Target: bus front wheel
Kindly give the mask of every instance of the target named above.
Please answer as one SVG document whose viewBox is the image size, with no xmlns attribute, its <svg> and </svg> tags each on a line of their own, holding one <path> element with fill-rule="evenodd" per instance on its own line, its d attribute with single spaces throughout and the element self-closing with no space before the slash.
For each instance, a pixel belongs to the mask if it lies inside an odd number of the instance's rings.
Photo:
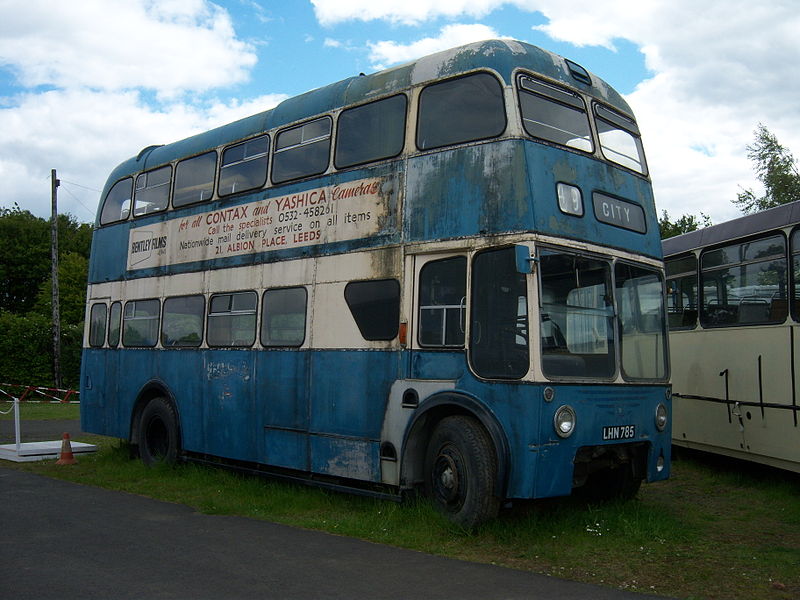
<svg viewBox="0 0 800 600">
<path fill-rule="evenodd" d="M 496 516 L 499 508 L 499 500 L 494 494 L 496 471 L 496 461 L 491 441 L 483 427 L 474 418 L 463 416 L 451 416 L 443 419 L 436 427 L 428 445 L 425 463 L 425 493 L 449 519 L 465 528 L 470 529 Z"/>
<path fill-rule="evenodd" d="M 143 463 L 149 466 L 161 461 L 171 465 L 177 461 L 179 450 L 178 418 L 173 407 L 165 398 L 158 397 L 151 400 L 142 411 L 138 431 L 138 439 L 139 453 Z"/>
</svg>

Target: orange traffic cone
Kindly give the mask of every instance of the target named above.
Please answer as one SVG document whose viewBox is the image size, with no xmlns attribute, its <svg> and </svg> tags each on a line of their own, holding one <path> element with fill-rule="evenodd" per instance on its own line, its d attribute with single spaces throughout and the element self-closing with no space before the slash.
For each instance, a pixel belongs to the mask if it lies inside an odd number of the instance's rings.
<svg viewBox="0 0 800 600">
<path fill-rule="evenodd" d="M 77 463 L 76 459 L 74 458 L 71 446 L 69 433 L 65 432 L 62 438 L 62 444 L 60 457 L 56 463 L 58 465 L 72 465 Z"/>
</svg>

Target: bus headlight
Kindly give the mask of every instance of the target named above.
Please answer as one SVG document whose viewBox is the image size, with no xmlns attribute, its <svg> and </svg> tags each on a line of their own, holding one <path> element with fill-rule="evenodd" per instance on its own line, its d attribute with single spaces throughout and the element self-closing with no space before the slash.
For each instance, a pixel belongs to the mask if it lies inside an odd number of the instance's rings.
<svg viewBox="0 0 800 600">
<path fill-rule="evenodd" d="M 567 438 L 573 433 L 576 422 L 576 414 L 573 408 L 568 405 L 564 405 L 558 408 L 554 416 L 554 427 L 558 436 L 562 438 Z"/>
<path fill-rule="evenodd" d="M 667 425 L 668 421 L 668 412 L 666 407 L 663 403 L 659 403 L 656 409 L 655 416 L 655 425 L 658 431 L 664 431 Z"/>
</svg>

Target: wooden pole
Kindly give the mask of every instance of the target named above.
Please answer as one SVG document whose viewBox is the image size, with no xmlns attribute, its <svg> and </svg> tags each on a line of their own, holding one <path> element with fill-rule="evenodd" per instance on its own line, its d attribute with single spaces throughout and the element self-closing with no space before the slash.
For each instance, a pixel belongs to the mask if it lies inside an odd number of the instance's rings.
<svg viewBox="0 0 800 600">
<path fill-rule="evenodd" d="M 51 202 L 52 206 L 51 217 L 51 264 L 52 286 L 52 321 L 53 343 L 53 371 L 55 388 L 62 388 L 62 382 L 60 365 L 61 354 L 60 339 L 61 335 L 59 297 L 58 260 L 58 230 L 57 189 L 60 183 L 56 176 L 56 169 L 51 169 Z"/>
</svg>

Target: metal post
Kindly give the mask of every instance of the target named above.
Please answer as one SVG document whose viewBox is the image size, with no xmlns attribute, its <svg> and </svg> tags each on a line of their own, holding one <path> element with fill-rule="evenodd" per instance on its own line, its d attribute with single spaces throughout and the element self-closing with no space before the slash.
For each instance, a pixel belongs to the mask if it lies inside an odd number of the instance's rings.
<svg viewBox="0 0 800 600">
<path fill-rule="evenodd" d="M 60 340 L 61 334 L 60 319 L 59 296 L 58 267 L 58 232 L 57 189 L 60 183 L 56 176 L 56 169 L 51 169 L 51 202 L 52 206 L 51 217 L 51 263 L 52 285 L 52 320 L 53 342 L 53 371 L 55 387 L 60 388 L 62 384 L 60 366 Z"/>
<path fill-rule="evenodd" d="M 19 398 L 14 398 L 15 426 L 15 431 L 16 451 L 18 457 L 19 455 L 21 443 L 20 423 L 19 404 Z"/>
</svg>

